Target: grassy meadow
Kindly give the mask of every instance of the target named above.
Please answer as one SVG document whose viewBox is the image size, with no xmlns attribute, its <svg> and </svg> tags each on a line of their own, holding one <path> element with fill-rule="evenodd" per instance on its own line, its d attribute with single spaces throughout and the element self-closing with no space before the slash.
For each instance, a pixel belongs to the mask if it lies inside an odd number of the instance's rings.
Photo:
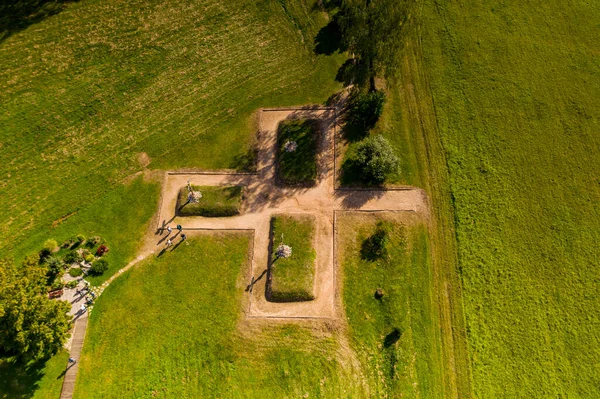
<svg viewBox="0 0 600 399">
<path fill-rule="evenodd" d="M 598 293 L 598 260 L 600 256 L 600 183 L 597 172 L 600 168 L 600 107 L 600 52 L 597 42 L 600 23 L 600 3 L 585 1 L 563 2 L 445 2 L 422 0 L 420 11 L 420 42 L 434 103 L 435 134 L 439 134 L 447 163 L 454 215 L 473 391 L 474 397 L 600 397 L 600 297 Z"/>
<path fill-rule="evenodd" d="M 154 1 L 83 0 L 71 2 L 26 0 L 0 4 L 0 201 L 0 213 L 5 217 L 0 229 L 0 256 L 14 258 L 17 263 L 26 255 L 38 251 L 45 240 L 53 237 L 60 242 L 76 234 L 100 235 L 108 241 L 110 270 L 102 276 L 89 278 L 94 285 L 102 282 L 132 259 L 151 216 L 157 209 L 159 184 L 131 176 L 144 169 L 189 168 L 244 168 L 249 166 L 255 123 L 252 113 L 259 107 L 323 102 L 339 86 L 333 81 L 341 57 L 314 55 L 313 38 L 327 21 L 323 12 L 310 1 Z M 29 368 L 32 386 L 47 371 Z M 0 367 L 0 379 L 5 379 L 6 368 Z M 6 397 L 21 397 L 9 390 Z"/>
<path fill-rule="evenodd" d="M 279 302 L 290 302 L 310 300 L 314 299 L 314 283 L 316 263 L 315 238 L 315 217 L 307 215 L 275 215 L 271 220 L 271 247 L 272 247 L 267 289 L 267 298 L 272 301 Z M 283 236 L 283 244 L 292 247 L 292 254 L 289 258 L 277 257 L 277 248 L 282 242 Z"/>
<path fill-rule="evenodd" d="M 206 236 L 191 237 L 183 244 L 159 257 L 147 260 L 114 281 L 104 292 L 92 312 L 86 341 L 80 362 L 75 397 L 127 398 L 131 397 L 212 398 L 303 397 L 354 398 L 366 397 L 364 389 L 355 377 L 360 371 L 355 368 L 348 350 L 339 344 L 340 332 L 317 325 L 313 329 L 310 322 L 289 324 L 270 321 L 242 320 L 242 312 L 247 281 L 249 238 L 245 235 Z"/>
<path fill-rule="evenodd" d="M 177 214 L 183 216 L 199 216 L 212 217 L 231 216 L 239 214 L 242 203 L 243 195 L 243 187 L 239 186 L 218 187 L 214 186 L 192 186 L 193 191 L 200 191 L 202 197 L 198 203 L 188 203 L 188 199 L 189 191 L 187 187 L 181 188 L 178 195 L 176 207 Z"/>
<path fill-rule="evenodd" d="M 433 269 L 427 229 L 415 216 L 406 214 L 387 214 L 381 217 L 359 213 L 349 213 L 338 217 L 338 251 L 343 283 L 343 300 L 349 328 L 350 342 L 363 368 L 371 397 L 384 398 L 438 398 L 447 397 L 444 393 L 444 376 L 447 372 L 442 364 L 440 330 L 436 300 L 433 290 Z M 379 259 L 372 259 L 364 253 L 364 242 L 375 232 L 378 220 L 384 220 L 392 223 L 387 246 L 387 254 Z M 375 298 L 375 291 L 379 288 L 383 289 L 383 298 Z"/>
<path fill-rule="evenodd" d="M 255 125 L 251 114 L 259 107 L 323 102 L 339 86 L 334 80 L 340 56 L 315 55 L 313 40 L 327 16 L 311 1 L 166 1 L 83 0 L 78 2 L 21 2 L 19 7 L 0 6 L 8 17 L 1 28 L 0 49 L 0 190 L 0 213 L 6 216 L 0 230 L 0 252 L 11 254 L 44 242 L 37 233 L 50 227 L 56 221 L 76 211 L 82 211 L 121 185 L 125 178 L 145 168 L 234 168 L 247 166 Z"/>
</svg>

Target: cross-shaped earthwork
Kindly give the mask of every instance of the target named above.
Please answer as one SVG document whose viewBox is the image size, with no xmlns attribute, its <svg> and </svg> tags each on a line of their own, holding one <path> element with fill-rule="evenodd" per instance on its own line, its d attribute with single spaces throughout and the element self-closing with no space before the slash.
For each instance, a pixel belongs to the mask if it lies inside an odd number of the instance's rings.
<svg viewBox="0 0 600 399">
<path fill-rule="evenodd" d="M 260 111 L 257 145 L 258 152 L 256 173 L 250 174 L 211 172 L 194 173 L 182 172 L 167 172 L 163 189 L 157 230 L 162 233 L 167 226 L 182 225 L 185 232 L 197 230 L 252 230 L 254 234 L 251 276 L 257 279 L 251 291 L 247 316 L 263 318 L 336 318 L 336 291 L 335 232 L 336 213 L 351 211 L 408 211 L 427 214 L 427 197 L 423 190 L 411 187 L 404 187 L 393 189 L 349 189 L 336 187 L 336 167 L 340 162 L 339 143 L 335 108 L 300 108 L 296 109 L 264 109 Z M 268 267 L 270 232 L 270 219 L 273 214 L 309 214 L 314 216 L 316 221 L 315 249 L 317 254 L 314 292 L 316 297 L 312 301 L 284 303 L 269 302 L 265 297 L 266 271 Z M 321 129 L 318 157 L 318 176 L 316 185 L 312 187 L 288 187 L 276 184 L 276 155 L 277 129 L 280 121 L 296 118 L 319 120 Z M 244 200 L 241 215 L 230 217 L 181 217 L 175 215 L 178 191 L 189 182 L 193 185 L 204 186 L 244 186 Z"/>
</svg>

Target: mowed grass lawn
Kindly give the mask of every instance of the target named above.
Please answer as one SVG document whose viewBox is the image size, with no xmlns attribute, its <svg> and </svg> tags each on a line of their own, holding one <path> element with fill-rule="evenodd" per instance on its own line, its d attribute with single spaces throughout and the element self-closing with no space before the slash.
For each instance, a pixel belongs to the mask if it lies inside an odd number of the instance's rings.
<svg viewBox="0 0 600 399">
<path fill-rule="evenodd" d="M 80 362 L 75 394 L 76 398 L 108 398 L 157 397 L 180 398 L 229 398 L 294 397 L 360 398 L 366 395 L 355 376 L 359 372 L 347 358 L 347 351 L 338 344 L 338 333 L 311 327 L 311 323 L 295 324 L 258 320 L 244 321 L 242 312 L 247 281 L 243 276 L 248 267 L 249 236 L 243 235 L 192 237 L 173 251 L 144 262 L 117 279 L 104 291 L 93 310 Z"/>
<path fill-rule="evenodd" d="M 446 151 L 455 210 L 459 256 L 474 393 L 479 398 L 516 397 L 538 398 L 561 397 L 588 398 L 600 397 L 600 303 L 598 271 L 600 255 L 600 150 L 600 49 L 598 42 L 600 19 L 600 3 L 595 1 L 549 1 L 532 3 L 495 1 L 440 2 L 424 0 L 422 15 L 422 45 L 434 99 L 440 136 Z"/>
<path fill-rule="evenodd" d="M 198 203 L 189 203 L 188 200 L 189 191 L 187 187 L 181 188 L 179 192 L 176 207 L 176 214 L 183 216 L 203 216 L 210 217 L 231 216 L 239 214 L 242 203 L 243 193 L 243 187 L 239 186 L 222 187 L 212 186 L 192 186 L 192 190 L 200 192 L 202 196 Z"/>
<path fill-rule="evenodd" d="M 339 86 L 334 79 L 341 56 L 315 56 L 313 39 L 321 27 L 327 23 L 326 17 L 314 1 L 207 1 L 86 0 L 77 2 L 62 2 L 45 18 L 41 2 L 31 2 L 33 7 L 1 5 L 5 23 L 0 26 L 0 144 L 0 213 L 5 216 L 0 231 L 0 251 L 11 254 L 45 241 L 37 233 L 48 228 L 57 220 L 76 211 L 80 212 L 119 186 L 126 177 L 147 167 L 157 169 L 188 167 L 215 169 L 245 167 L 249 161 L 249 150 L 256 128 L 252 113 L 260 107 L 324 102 Z M 14 13 L 14 9 L 32 11 L 36 17 Z"/>
<path fill-rule="evenodd" d="M 304 301 L 314 299 L 314 283 L 316 263 L 316 254 L 314 242 L 315 238 L 315 217 L 308 215 L 276 215 L 271 220 L 271 241 L 272 249 L 267 292 L 267 298 L 272 301 L 279 302 Z M 276 253 L 278 247 L 282 243 L 292 248 L 292 254 L 289 258 L 277 257 Z"/>
<path fill-rule="evenodd" d="M 452 370 L 444 370 L 442 363 L 440 329 L 433 285 L 433 275 L 427 229 L 417 217 L 411 214 L 385 214 L 381 217 L 362 213 L 349 213 L 338 217 L 338 253 L 343 283 L 343 301 L 349 328 L 350 341 L 362 365 L 371 396 L 379 398 L 444 398 L 443 376 Z M 391 225 L 386 255 L 378 259 L 373 259 L 362 252 L 364 242 L 374 233 L 379 220 L 384 220 Z M 383 297 L 377 300 L 375 293 L 379 287 L 383 290 Z"/>
<path fill-rule="evenodd" d="M 301 184 L 311 185 L 316 183 L 317 173 L 317 157 L 318 141 L 320 134 L 318 121 L 314 120 L 287 120 L 279 123 L 277 136 L 278 138 L 277 168 L 278 176 L 283 183 L 292 185 Z M 297 148 L 290 152 L 286 151 L 286 144 L 296 142 Z"/>
</svg>

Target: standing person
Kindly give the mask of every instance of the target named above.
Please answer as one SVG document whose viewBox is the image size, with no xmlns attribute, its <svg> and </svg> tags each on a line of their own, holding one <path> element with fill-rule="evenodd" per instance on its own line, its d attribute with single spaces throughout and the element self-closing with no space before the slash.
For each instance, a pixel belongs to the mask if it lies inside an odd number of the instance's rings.
<svg viewBox="0 0 600 399">
<path fill-rule="evenodd" d="M 166 243 L 166 247 L 170 247 L 172 244 L 172 240 L 170 239 L 168 239 Z"/>
<path fill-rule="evenodd" d="M 169 226 L 168 225 L 167 230 L 168 234 L 171 234 L 172 230 L 173 229 Z"/>
<path fill-rule="evenodd" d="M 83 314 L 85 312 L 87 308 L 85 304 L 83 304 L 80 309 Z"/>
<path fill-rule="evenodd" d="M 177 228 L 181 233 L 182 229 L 182 226 L 178 224 L 177 227 Z"/>
<path fill-rule="evenodd" d="M 73 357 L 69 357 L 68 362 L 70 364 L 75 364 L 76 362 L 76 361 Z"/>
<path fill-rule="evenodd" d="M 187 238 L 186 234 L 182 234 L 181 237 L 182 241 L 186 239 Z"/>
</svg>

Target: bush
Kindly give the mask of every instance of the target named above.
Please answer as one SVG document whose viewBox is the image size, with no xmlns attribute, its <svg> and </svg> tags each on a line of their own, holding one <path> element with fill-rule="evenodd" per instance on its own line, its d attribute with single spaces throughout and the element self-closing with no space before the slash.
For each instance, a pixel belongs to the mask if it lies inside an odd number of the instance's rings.
<svg viewBox="0 0 600 399">
<path fill-rule="evenodd" d="M 63 268 L 64 264 L 63 260 L 56 256 L 50 256 L 44 262 L 48 268 L 47 276 L 53 281 L 54 278 L 59 275 Z"/>
<path fill-rule="evenodd" d="M 73 263 L 78 263 L 82 261 L 83 259 L 81 255 L 76 251 L 70 251 L 65 255 L 64 259 L 65 263 L 69 264 L 69 265 Z"/>
<path fill-rule="evenodd" d="M 80 245 L 86 240 L 86 237 L 84 235 L 80 234 L 79 233 L 76 237 L 77 241 Z"/>
<path fill-rule="evenodd" d="M 387 256 L 387 246 L 389 239 L 389 233 L 391 229 L 391 224 L 381 221 L 377 223 L 376 229 L 373 235 L 372 235 L 363 242 L 361 249 L 361 258 L 368 260 L 373 261 Z"/>
<path fill-rule="evenodd" d="M 85 261 L 89 263 L 93 262 L 95 258 L 96 257 L 92 254 L 89 254 L 85 256 Z"/>
<path fill-rule="evenodd" d="M 360 174 L 360 180 L 370 184 L 382 184 L 388 175 L 397 171 L 399 167 L 399 161 L 388 141 L 382 135 L 376 135 L 368 138 L 362 142 L 357 147 L 356 154 L 353 160 Z"/>
<path fill-rule="evenodd" d="M 69 275 L 72 277 L 77 277 L 81 276 L 83 272 L 81 268 L 77 268 L 73 267 L 69 269 Z"/>
<path fill-rule="evenodd" d="M 54 251 L 58 246 L 57 241 L 53 239 L 49 239 L 47 240 L 46 240 L 41 251 L 40 252 L 40 256 L 41 258 L 45 258 L 47 257 L 54 252 Z"/>
<path fill-rule="evenodd" d="M 100 259 L 98 260 L 92 264 L 91 271 L 93 274 L 100 275 L 107 271 L 108 269 L 108 262 L 104 259 Z"/>
<path fill-rule="evenodd" d="M 68 288 L 72 288 L 71 289 L 76 287 L 78 285 L 78 281 L 77 280 L 74 280 L 70 281 L 64 285 Z"/>
<path fill-rule="evenodd" d="M 351 139 L 361 138 L 365 136 L 370 130 L 374 128 L 383 111 L 385 100 L 385 93 L 382 91 L 373 91 L 371 92 L 357 92 L 350 97 L 348 108 L 346 131 L 347 138 Z"/>
</svg>

